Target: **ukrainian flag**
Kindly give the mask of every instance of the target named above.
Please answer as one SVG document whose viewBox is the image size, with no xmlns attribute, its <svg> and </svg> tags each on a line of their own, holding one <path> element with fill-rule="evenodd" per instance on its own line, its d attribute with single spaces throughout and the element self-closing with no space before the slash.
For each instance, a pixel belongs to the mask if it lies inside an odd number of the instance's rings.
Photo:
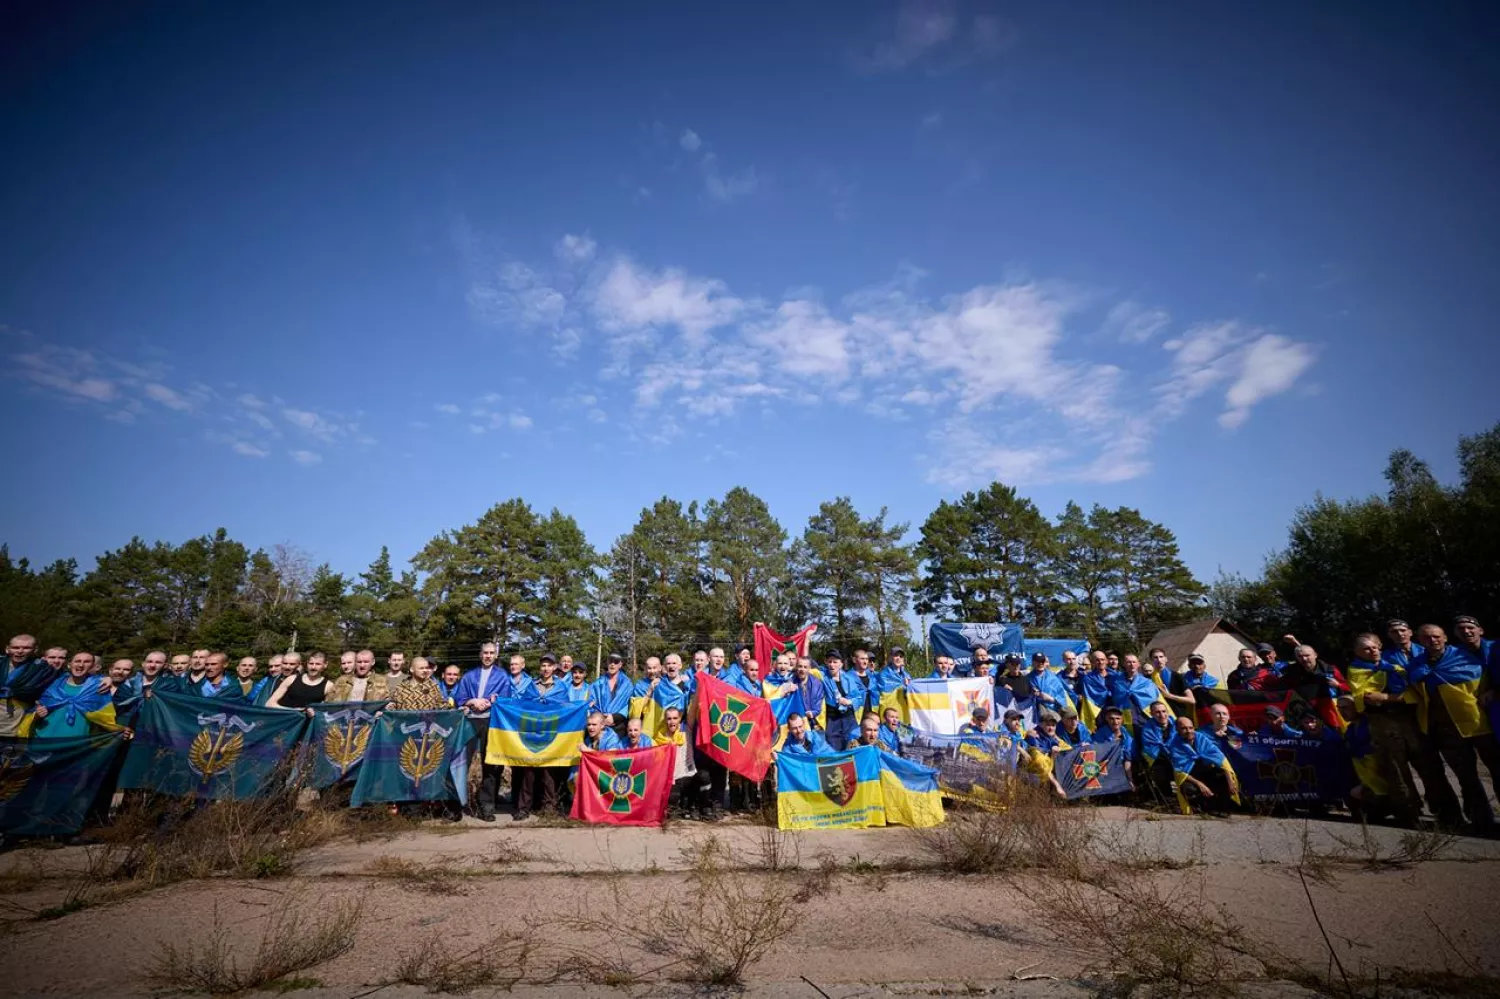
<svg viewBox="0 0 1500 999">
<path fill-rule="evenodd" d="M 784 830 L 884 826 L 886 822 L 881 773 L 881 751 L 875 746 L 861 746 L 853 750 L 815 757 L 784 753 L 777 753 L 778 827 Z"/>
<path fill-rule="evenodd" d="M 104 689 L 99 677 L 88 676 L 81 685 L 74 686 L 68 673 L 58 676 L 42 693 L 36 702 L 67 721 L 71 729 L 75 720 L 80 717 L 90 724 L 106 731 L 118 731 L 121 727 L 117 721 L 112 694 Z M 26 714 L 17 725 L 17 737 L 28 738 L 35 734 L 39 721 L 34 709 Z M 82 735 L 91 734 L 89 729 L 81 729 Z"/>
<path fill-rule="evenodd" d="M 1453 646 L 1448 646 L 1438 663 L 1431 663 L 1424 657 L 1414 660 L 1407 679 L 1417 688 L 1419 726 L 1425 735 L 1428 730 L 1432 700 L 1436 699 L 1447 712 L 1459 734 L 1466 738 L 1489 734 L 1491 730 L 1487 719 L 1478 702 L 1484 678 L 1483 665 L 1478 659 Z"/>
<path fill-rule="evenodd" d="M 485 762 L 489 764 L 530 767 L 571 765 L 579 762 L 581 746 L 589 712 L 587 703 L 509 699 L 501 698 L 492 703 Z"/>
<path fill-rule="evenodd" d="M 883 795 L 886 823 L 922 828 L 936 826 L 945 820 L 937 777 L 938 771 L 886 751 L 880 750 L 880 782 Z"/>
<path fill-rule="evenodd" d="M 664 712 L 669 707 L 677 707 L 686 719 L 687 711 L 687 694 L 669 682 L 666 678 L 662 678 L 650 696 L 633 696 L 629 708 L 631 717 L 641 717 L 643 731 L 655 741 L 665 737 Z"/>
<path fill-rule="evenodd" d="M 895 707 L 898 711 L 901 723 L 905 725 L 911 725 L 911 713 L 910 698 L 907 690 L 903 687 L 897 687 L 881 693 L 878 708 L 878 712 L 882 718 L 887 708 Z"/>
</svg>

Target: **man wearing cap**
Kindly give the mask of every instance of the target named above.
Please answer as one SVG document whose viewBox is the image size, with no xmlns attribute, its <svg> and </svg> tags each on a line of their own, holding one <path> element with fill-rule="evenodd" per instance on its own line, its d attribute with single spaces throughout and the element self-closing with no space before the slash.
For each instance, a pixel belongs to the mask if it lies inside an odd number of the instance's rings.
<svg viewBox="0 0 1500 999">
<path fill-rule="evenodd" d="M 1030 679 L 1022 671 L 1022 658 L 1013 652 L 1004 657 L 1002 670 L 995 678 L 995 688 L 1009 691 L 1013 701 L 1022 701 L 1030 699 L 1034 693 Z"/>
<path fill-rule="evenodd" d="M 1164 695 L 1168 700 L 1192 710 L 1196 710 L 1196 701 L 1193 693 L 1194 689 L 1219 689 L 1222 685 L 1218 678 L 1207 672 L 1205 657 L 1198 653 L 1191 653 L 1187 661 L 1187 670 L 1179 674 L 1169 672 L 1171 677 Z"/>
<path fill-rule="evenodd" d="M 1274 649 L 1267 643 L 1260 643 L 1255 650 L 1241 649 L 1238 655 L 1238 667 L 1227 677 L 1227 687 L 1232 690 L 1269 690 L 1274 688 L 1278 679 L 1277 673 L 1262 661 L 1262 656 L 1267 652 L 1274 658 Z"/>
<path fill-rule="evenodd" d="M 1024 714 L 1012 708 L 1006 710 L 1002 717 L 1002 723 L 1001 734 L 1009 739 L 1017 748 L 1023 748 L 1027 734 L 1024 727 Z"/>
<path fill-rule="evenodd" d="M 1097 745 L 1107 745 L 1114 742 L 1121 743 L 1121 758 L 1124 762 L 1127 775 L 1131 780 L 1131 788 L 1134 789 L 1133 774 L 1134 740 L 1130 733 L 1123 725 L 1123 714 L 1119 708 L 1111 706 L 1103 709 L 1099 717 L 1100 725 L 1093 730 L 1092 742 Z"/>
<path fill-rule="evenodd" d="M 566 666 L 568 673 L 564 695 L 569 702 L 586 702 L 591 700 L 593 694 L 592 687 L 587 680 L 587 665 L 580 661 L 568 662 Z"/>
<path fill-rule="evenodd" d="M 530 696 L 541 701 L 558 700 L 566 700 L 566 683 L 559 680 L 556 670 L 556 658 L 550 653 L 543 653 L 539 659 L 538 677 L 532 684 Z"/>
<path fill-rule="evenodd" d="M 1092 741 L 1092 734 L 1087 726 L 1082 723 L 1077 710 L 1070 705 L 1065 705 L 1058 712 L 1059 720 L 1056 731 L 1057 737 L 1066 744 L 1065 748 L 1075 748 Z"/>
<path fill-rule="evenodd" d="M 831 748 L 836 751 L 844 751 L 858 736 L 858 706 L 856 702 L 856 692 L 843 669 L 842 654 L 837 650 L 831 650 L 825 655 L 823 684 L 825 690 L 826 722 L 826 738 Z"/>
<path fill-rule="evenodd" d="M 880 671 L 879 680 L 882 694 L 909 688 L 912 679 L 906 666 L 904 648 L 896 647 L 891 650 L 891 661 Z"/>
<path fill-rule="evenodd" d="M 958 735 L 973 735 L 990 733 L 992 731 L 990 725 L 990 713 L 988 709 L 982 706 L 975 706 L 971 713 L 971 720 L 959 726 Z"/>
<path fill-rule="evenodd" d="M 1381 658 L 1404 670 L 1409 668 L 1413 660 L 1424 655 L 1424 650 L 1413 641 L 1413 630 L 1404 619 L 1394 618 L 1387 621 L 1385 627 L 1387 641 L 1382 650 Z"/>
<path fill-rule="evenodd" d="M 1500 749 L 1480 700 L 1486 691 L 1485 663 L 1472 648 L 1449 644 L 1444 629 L 1434 624 L 1423 624 L 1418 630 L 1418 639 L 1426 653 L 1414 661 L 1408 673 L 1408 682 L 1417 692 L 1417 724 L 1441 758 L 1458 778 L 1465 816 L 1476 831 L 1487 834 L 1494 829 L 1493 813 L 1478 774 L 1478 761 L 1484 761 L 1493 785 L 1500 776 Z M 1438 816 L 1439 822 L 1452 825 L 1452 816 Z M 1460 618 L 1458 627 L 1470 623 Z"/>
<path fill-rule="evenodd" d="M 969 677 L 993 677 L 995 670 L 988 647 L 977 643 L 971 650 L 971 657 L 969 663 L 957 669 L 960 676 Z"/>
<path fill-rule="evenodd" d="M 1257 735 L 1263 738 L 1276 738 L 1280 739 L 1295 738 L 1300 738 L 1303 733 L 1287 724 L 1283 709 L 1275 705 L 1268 705 L 1265 709 L 1265 722 L 1257 731 Z"/>
<path fill-rule="evenodd" d="M 1032 655 L 1031 669 L 1027 676 L 1034 696 L 1041 705 L 1060 713 L 1063 708 L 1075 707 L 1072 691 L 1062 679 L 1050 669 L 1046 655 L 1039 651 Z"/>
<path fill-rule="evenodd" d="M 617 738 L 623 739 L 629 715 L 630 699 L 633 692 L 633 683 L 623 672 L 623 657 L 617 653 L 610 653 L 606 663 L 606 673 L 592 684 L 592 697 L 593 709 L 606 715 L 606 725 L 613 729 Z"/>
</svg>

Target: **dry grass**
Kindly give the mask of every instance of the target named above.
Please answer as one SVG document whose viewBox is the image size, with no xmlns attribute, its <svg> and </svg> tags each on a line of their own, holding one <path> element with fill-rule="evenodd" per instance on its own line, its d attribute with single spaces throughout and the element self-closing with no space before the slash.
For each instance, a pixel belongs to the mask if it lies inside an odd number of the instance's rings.
<svg viewBox="0 0 1500 999">
<path fill-rule="evenodd" d="M 571 954 L 565 964 L 570 976 L 592 984 L 618 987 L 667 980 L 723 987 L 742 984 L 746 972 L 796 929 L 805 902 L 831 887 L 831 877 L 798 877 L 781 871 L 731 869 L 731 854 L 719 838 L 711 835 L 684 848 L 683 856 L 690 866 L 682 885 L 644 901 L 618 872 L 604 877 L 599 892 L 592 892 L 586 909 L 565 923 L 570 930 L 596 937 L 615 952 L 608 954 L 595 950 Z M 628 919 L 617 918 L 614 913 L 631 913 Z"/>
<path fill-rule="evenodd" d="M 426 936 L 401 955 L 394 978 L 395 982 L 426 987 L 430 992 L 462 994 L 480 987 L 508 990 L 528 979 L 538 952 L 537 929 L 533 927 L 524 933 L 502 932 L 474 946 L 452 944 L 436 932 Z"/>
<path fill-rule="evenodd" d="M 1021 871 L 1046 870 L 1064 877 L 1082 877 L 1080 865 L 1092 859 L 1098 829 L 1093 813 L 1089 809 L 1061 806 L 1049 791 L 1022 779 L 1010 778 L 998 783 L 993 808 L 977 811 L 954 811 L 940 826 L 911 832 L 937 868 L 958 873 L 1003 875 Z"/>
<path fill-rule="evenodd" d="M 216 905 L 212 925 L 201 943 L 189 943 L 181 947 L 170 941 L 164 942 L 146 972 L 146 979 L 154 988 L 224 995 L 260 988 L 339 956 L 352 948 L 362 907 L 358 900 L 329 903 L 307 903 L 290 896 L 272 910 L 255 952 L 246 962 L 236 955 L 229 928 Z"/>
<path fill-rule="evenodd" d="M 453 871 L 445 859 L 439 858 L 422 864 L 403 857 L 383 855 L 372 859 L 364 870 L 365 875 L 396 881 L 402 889 L 440 895 L 460 895 L 468 893 L 463 876 Z"/>
</svg>

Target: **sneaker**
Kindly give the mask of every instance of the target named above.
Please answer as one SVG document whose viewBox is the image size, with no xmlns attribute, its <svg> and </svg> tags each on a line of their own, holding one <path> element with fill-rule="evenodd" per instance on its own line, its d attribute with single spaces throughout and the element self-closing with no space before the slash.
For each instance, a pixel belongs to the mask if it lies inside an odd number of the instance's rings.
<svg viewBox="0 0 1500 999">
<path fill-rule="evenodd" d="M 496 816 L 495 811 L 485 810 L 477 813 L 475 817 L 481 821 L 492 823 L 496 821 Z"/>
</svg>

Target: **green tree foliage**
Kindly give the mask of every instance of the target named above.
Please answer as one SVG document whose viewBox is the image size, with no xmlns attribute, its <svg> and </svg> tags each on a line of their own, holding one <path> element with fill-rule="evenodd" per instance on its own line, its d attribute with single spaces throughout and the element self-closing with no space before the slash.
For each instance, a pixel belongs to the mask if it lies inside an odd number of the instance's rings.
<svg viewBox="0 0 1500 999">
<path fill-rule="evenodd" d="M 506 647 L 530 645 L 554 635 L 576 634 L 589 629 L 584 619 L 596 556 L 572 518 L 554 511 L 548 518 L 539 518 L 523 500 L 512 499 L 491 507 L 476 523 L 436 536 L 412 560 L 413 567 L 427 575 L 422 592 L 432 615 L 429 633 L 449 645 L 491 641 Z"/>
<path fill-rule="evenodd" d="M 791 567 L 786 532 L 771 514 L 764 501 L 744 487 L 733 487 L 722 500 L 710 500 L 703 511 L 711 590 L 725 610 L 731 632 L 742 642 L 750 639 L 754 622 L 758 620 L 786 627 L 777 611 L 778 590 L 791 583 Z"/>
<path fill-rule="evenodd" d="M 888 511 L 883 507 L 874 518 L 862 518 L 847 496 L 823 503 L 810 520 L 795 551 L 796 574 L 811 605 L 811 618 L 827 623 L 819 638 L 834 647 L 847 648 L 859 642 L 872 641 L 883 654 L 891 631 L 905 613 L 916 561 L 911 548 L 901 542 L 908 530 L 908 524 L 886 525 Z"/>
<path fill-rule="evenodd" d="M 1455 486 L 1440 485 L 1425 462 L 1405 449 L 1392 452 L 1385 473 L 1387 494 L 1341 502 L 1320 496 L 1298 511 L 1290 528 L 1287 547 L 1271 561 L 1262 584 L 1272 589 L 1286 609 L 1286 623 L 1298 636 L 1332 652 L 1343 649 L 1356 632 L 1378 630 L 1389 617 L 1447 625 L 1456 614 L 1471 614 L 1488 623 L 1500 617 L 1500 581 L 1495 570 L 1500 558 L 1500 425 L 1496 426 L 1482 433 L 1461 438 L 1457 447 L 1461 477 Z"/>
<path fill-rule="evenodd" d="M 665 497 L 643 510 L 633 528 L 617 540 L 606 560 L 607 580 L 604 589 L 614 609 L 613 632 L 628 643 L 634 635 L 636 655 L 657 655 L 711 641 L 722 617 L 710 589 L 705 526 L 694 502 L 684 507 L 680 502 Z"/>
<path fill-rule="evenodd" d="M 1018 496 L 1014 489 L 997 482 L 980 492 L 968 492 L 956 502 L 943 501 L 922 526 L 916 552 L 927 568 L 917 587 L 917 608 L 921 613 L 938 614 L 965 621 L 1007 621 L 1037 625 L 1059 589 L 1051 568 L 1056 557 L 1056 537 L 1051 525 L 1030 500 Z"/>
</svg>

